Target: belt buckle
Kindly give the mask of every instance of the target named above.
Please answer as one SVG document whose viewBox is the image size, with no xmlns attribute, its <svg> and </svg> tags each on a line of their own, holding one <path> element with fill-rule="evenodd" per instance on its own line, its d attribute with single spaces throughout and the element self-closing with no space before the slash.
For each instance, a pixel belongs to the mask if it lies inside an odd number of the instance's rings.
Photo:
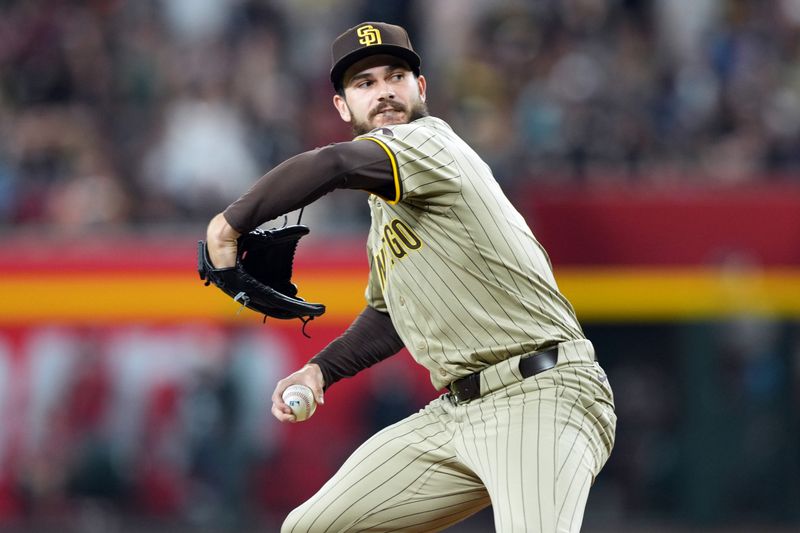
<svg viewBox="0 0 800 533">
<path fill-rule="evenodd" d="M 461 397 L 458 393 L 453 392 L 452 394 L 451 392 L 454 401 L 456 405 L 461 405 L 463 401 L 465 403 L 466 399 Z"/>
<path fill-rule="evenodd" d="M 479 373 L 475 373 L 456 381 L 459 383 L 450 390 L 453 398 L 457 404 L 470 401 L 480 395 L 480 377 Z"/>
</svg>

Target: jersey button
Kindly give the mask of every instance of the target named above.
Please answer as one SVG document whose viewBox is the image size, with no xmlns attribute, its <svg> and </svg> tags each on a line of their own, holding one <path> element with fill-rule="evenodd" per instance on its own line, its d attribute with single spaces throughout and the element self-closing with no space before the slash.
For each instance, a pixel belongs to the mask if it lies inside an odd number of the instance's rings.
<svg viewBox="0 0 800 533">
<path fill-rule="evenodd" d="M 447 376 L 447 373 L 445 369 L 441 368 L 440 367 L 439 372 L 440 376 L 445 377 Z"/>
<path fill-rule="evenodd" d="M 423 340 L 419 340 L 416 345 L 417 349 L 422 350 L 426 348 L 426 342 Z M 444 372 L 444 370 L 440 370 L 443 372 Z"/>
<path fill-rule="evenodd" d="M 399 298 L 399 303 L 402 307 L 403 306 L 405 305 L 405 301 L 403 297 L 401 295 Z"/>
</svg>

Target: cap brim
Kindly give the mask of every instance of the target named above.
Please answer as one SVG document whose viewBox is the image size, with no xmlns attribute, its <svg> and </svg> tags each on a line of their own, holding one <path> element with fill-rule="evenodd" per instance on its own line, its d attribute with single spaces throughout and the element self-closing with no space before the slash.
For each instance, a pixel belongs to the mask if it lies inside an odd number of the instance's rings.
<svg viewBox="0 0 800 533">
<path fill-rule="evenodd" d="M 382 54 L 394 56 L 404 60 L 415 74 L 419 75 L 420 57 L 413 51 L 400 46 L 387 44 L 374 45 L 358 49 L 343 57 L 337 62 L 331 70 L 330 77 L 336 91 L 342 87 L 342 78 L 348 68 L 357 62 L 369 56 Z"/>
</svg>

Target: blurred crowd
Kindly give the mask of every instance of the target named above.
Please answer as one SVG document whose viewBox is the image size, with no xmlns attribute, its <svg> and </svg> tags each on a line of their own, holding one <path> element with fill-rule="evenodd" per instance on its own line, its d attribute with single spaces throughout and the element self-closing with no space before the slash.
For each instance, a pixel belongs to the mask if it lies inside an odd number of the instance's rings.
<svg viewBox="0 0 800 533">
<path fill-rule="evenodd" d="M 459 0 L 372 2 L 361 0 L 89 0 L 0 0 L 0 228 L 48 228 L 77 231 L 196 225 L 227 205 L 269 168 L 300 151 L 349 138 L 350 133 L 330 106 L 329 43 L 338 33 L 360 20 L 383 20 L 407 26 L 423 58 L 422 70 L 429 80 L 431 112 L 447 120 L 489 161 L 505 188 L 533 180 L 560 183 L 594 181 L 708 183 L 779 179 L 800 168 L 800 0 L 558 0 L 522 1 Z M 327 209 L 338 213 L 333 229 L 361 216 L 362 196 L 334 196 Z"/>
</svg>

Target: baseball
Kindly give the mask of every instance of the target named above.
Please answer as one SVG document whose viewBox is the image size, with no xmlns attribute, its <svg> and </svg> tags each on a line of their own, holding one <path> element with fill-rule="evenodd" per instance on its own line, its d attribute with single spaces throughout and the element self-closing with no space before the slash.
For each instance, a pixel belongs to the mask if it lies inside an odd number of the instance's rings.
<svg viewBox="0 0 800 533">
<path fill-rule="evenodd" d="M 305 385 L 295 384 L 286 388 L 282 395 L 283 401 L 289 406 L 298 422 L 306 420 L 312 416 L 316 408 L 316 403 L 311 389 Z"/>
</svg>

